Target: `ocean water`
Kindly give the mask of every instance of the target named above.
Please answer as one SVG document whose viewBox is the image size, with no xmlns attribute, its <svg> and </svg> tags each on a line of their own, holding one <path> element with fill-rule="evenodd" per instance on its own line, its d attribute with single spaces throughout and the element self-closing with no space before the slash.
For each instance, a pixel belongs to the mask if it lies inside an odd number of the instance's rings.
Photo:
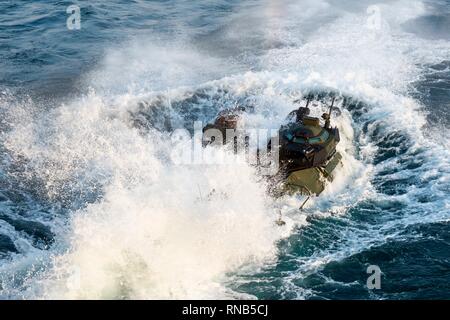
<svg viewBox="0 0 450 320">
<path fill-rule="evenodd" d="M 334 0 L 164 1 L 122 0 L 100 1 L 0 1 L 0 299 L 220 299 L 450 299 L 450 33 L 450 2 L 446 0 L 340 1 Z M 239 105 L 253 106 L 256 111 L 245 120 L 253 127 L 276 129 L 295 106 L 293 101 L 311 92 L 324 96 L 337 93 L 341 114 L 331 122 L 341 129 L 343 164 L 336 177 L 321 196 L 310 201 L 302 212 L 298 210 L 302 200 L 296 196 L 275 199 L 267 195 L 265 184 L 252 166 L 176 165 L 172 151 L 184 146 L 170 141 L 172 130 L 183 128 L 191 130 L 194 120 L 212 121 L 220 110 Z M 74 4 L 81 8 L 81 30 L 66 28 L 67 6 Z M 366 284 L 370 264 L 381 269 L 381 289 L 369 290 Z M 320 115 L 327 105 L 319 100 L 312 113 Z M 281 209 L 286 225 L 280 227 L 274 223 Z M 205 202 L 202 196 L 214 188 L 218 192 Z M 212 151 L 228 156 L 224 149 Z"/>
</svg>

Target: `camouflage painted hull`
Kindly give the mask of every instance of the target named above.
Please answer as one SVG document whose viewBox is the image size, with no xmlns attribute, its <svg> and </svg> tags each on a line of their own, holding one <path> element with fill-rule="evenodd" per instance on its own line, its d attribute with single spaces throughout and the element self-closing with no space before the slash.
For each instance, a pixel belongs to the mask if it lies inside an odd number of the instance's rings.
<svg viewBox="0 0 450 320">
<path fill-rule="evenodd" d="M 328 113 L 322 114 L 321 118 L 309 116 L 310 112 L 309 105 L 312 97 L 308 97 L 305 107 L 301 107 L 289 113 L 285 123 L 279 128 L 279 141 L 277 145 L 272 147 L 272 141 L 268 142 L 268 147 L 271 151 L 273 147 L 278 150 L 278 159 L 280 167 L 279 173 L 269 179 L 269 193 L 277 197 L 286 194 L 301 194 L 309 196 L 318 195 L 323 192 L 328 182 L 333 180 L 333 174 L 342 159 L 336 148 L 340 140 L 339 128 L 331 126 L 330 121 L 335 100 L 335 96 L 333 98 Z M 223 143 L 229 143 L 224 137 L 229 130 L 236 130 L 244 109 L 235 108 L 222 111 L 214 122 L 203 128 L 203 132 L 206 137 L 204 144 L 215 142 L 217 132 L 222 133 Z M 213 129 L 212 134 L 208 131 Z"/>
<path fill-rule="evenodd" d="M 282 184 L 281 193 L 290 194 L 299 193 L 305 195 L 318 195 L 323 192 L 326 186 L 327 182 L 331 182 L 334 178 L 334 174 L 336 169 L 341 162 L 342 158 L 340 153 L 336 152 L 334 156 L 323 166 L 310 168 L 291 172 L 287 177 L 287 178 Z"/>
</svg>

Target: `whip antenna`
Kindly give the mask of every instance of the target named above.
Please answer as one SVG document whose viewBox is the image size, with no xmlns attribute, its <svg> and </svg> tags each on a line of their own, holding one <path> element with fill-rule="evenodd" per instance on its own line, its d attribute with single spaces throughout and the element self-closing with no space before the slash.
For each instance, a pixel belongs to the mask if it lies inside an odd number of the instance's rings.
<svg viewBox="0 0 450 320">
<path fill-rule="evenodd" d="M 330 106 L 328 114 L 326 114 L 326 113 L 322 116 L 324 120 L 325 118 L 325 128 L 330 128 L 330 121 L 331 117 L 332 109 L 333 108 L 336 97 L 333 97 L 332 100 L 332 102 Z"/>
</svg>

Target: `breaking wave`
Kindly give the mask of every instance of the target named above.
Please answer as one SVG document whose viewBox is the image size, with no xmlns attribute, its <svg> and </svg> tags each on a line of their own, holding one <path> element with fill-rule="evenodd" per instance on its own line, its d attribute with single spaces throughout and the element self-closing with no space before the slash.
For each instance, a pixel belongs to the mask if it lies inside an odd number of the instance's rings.
<svg viewBox="0 0 450 320">
<path fill-rule="evenodd" d="M 444 40 L 428 39 L 404 31 L 402 25 L 427 14 L 427 4 L 420 1 L 399 1 L 377 4 L 382 16 L 379 28 L 371 29 L 367 24 L 369 2 L 346 6 L 330 1 L 279 2 L 263 1 L 239 8 L 216 30 L 188 36 L 188 40 L 161 41 L 156 38 L 140 37 L 109 48 L 103 60 L 80 80 L 87 89 L 75 98 L 46 104 L 27 98 L 21 99 L 10 90 L 4 90 L 0 99 L 2 120 L 0 190 L 0 298 L 109 298 L 134 299 L 289 298 L 307 298 L 315 295 L 318 289 L 308 283 L 317 272 L 373 247 L 381 246 L 393 239 L 400 241 L 418 236 L 404 233 L 410 225 L 449 222 L 449 147 L 433 138 L 441 128 L 429 127 L 424 106 L 411 92 L 429 66 L 449 59 L 450 44 Z M 258 128 L 278 128 L 295 105 L 293 101 L 310 93 L 319 96 L 311 112 L 318 115 L 327 109 L 327 95 L 339 95 L 341 114 L 331 122 L 339 128 L 343 137 L 338 149 L 343 155 L 343 165 L 335 180 L 320 197 L 312 200 L 302 213 L 298 209 L 301 200 L 296 197 L 272 198 L 267 195 L 265 183 L 250 165 L 228 166 L 175 165 L 171 152 L 180 146 L 171 141 L 170 133 L 177 128 L 191 129 L 194 121 L 210 122 L 221 110 L 236 106 L 254 106 L 254 112 L 245 119 L 248 124 Z M 274 223 L 280 209 L 287 224 L 281 228 Z M 224 149 L 214 151 L 230 157 Z M 324 284 L 332 281 L 322 274 Z"/>
</svg>

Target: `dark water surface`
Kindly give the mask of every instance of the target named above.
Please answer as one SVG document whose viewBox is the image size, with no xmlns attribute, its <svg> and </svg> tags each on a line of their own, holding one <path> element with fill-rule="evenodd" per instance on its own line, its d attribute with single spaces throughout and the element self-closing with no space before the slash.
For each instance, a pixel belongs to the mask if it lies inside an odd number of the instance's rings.
<svg viewBox="0 0 450 320">
<path fill-rule="evenodd" d="M 120 1 L 5 1 L 0 4 L 0 298 L 231 298 L 253 297 L 264 299 L 448 299 L 450 291 L 450 133 L 450 2 L 446 1 L 209 1 Z M 167 146 L 169 131 L 182 127 L 190 128 L 195 120 L 211 121 L 221 109 L 238 105 L 257 106 L 249 122 L 257 126 L 276 126 L 294 106 L 294 99 L 309 92 L 339 92 L 345 99 L 341 106 L 344 115 L 334 121 L 343 134 L 344 170 L 325 195 L 313 201 L 302 213 L 296 210 L 301 199 L 286 199 L 286 230 L 272 224 L 278 205 L 260 190 L 249 169 L 236 169 L 228 173 L 172 166 Z M 210 188 L 218 184 L 230 189 L 228 200 L 214 199 L 208 207 L 197 204 L 200 186 Z M 381 290 L 369 290 L 366 285 L 368 265 L 377 265 L 382 271 Z M 67 6 L 77 4 L 81 11 L 81 30 L 66 29 Z M 368 27 L 374 2 L 381 21 L 374 30 Z"/>
</svg>

